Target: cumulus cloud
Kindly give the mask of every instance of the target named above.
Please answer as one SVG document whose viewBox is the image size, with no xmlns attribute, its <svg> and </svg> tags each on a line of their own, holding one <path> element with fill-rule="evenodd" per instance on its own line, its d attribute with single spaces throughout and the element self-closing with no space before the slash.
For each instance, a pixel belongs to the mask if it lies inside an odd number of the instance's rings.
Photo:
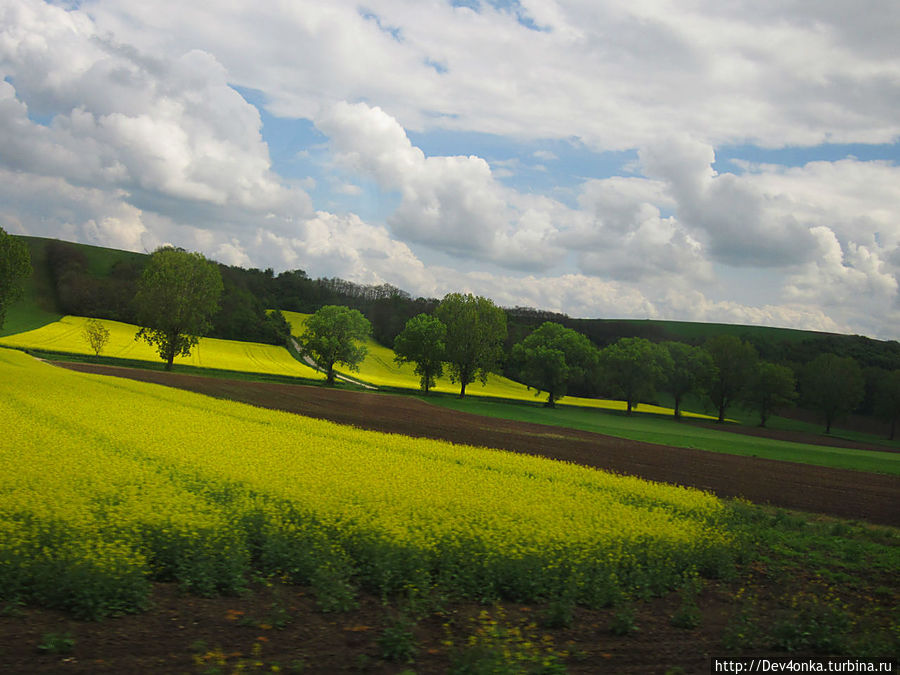
<svg viewBox="0 0 900 675">
<path fill-rule="evenodd" d="M 209 53 L 194 49 L 170 58 L 150 56 L 101 34 L 84 14 L 40 2 L 21 0 L 4 4 L 0 42 L 0 136 L 5 148 L 1 161 L 8 168 L 61 177 L 78 184 L 91 184 L 154 193 L 177 201 L 186 200 L 259 212 L 295 210 L 304 197 L 284 187 L 271 171 L 268 150 L 261 137 L 259 112 L 228 85 L 223 66 Z M 32 115 L 51 119 L 48 125 L 34 123 Z M 307 197 L 306 212 L 313 213 Z"/>
<path fill-rule="evenodd" d="M 900 168 L 893 162 L 847 160 L 789 167 L 743 163 L 734 174 L 714 171 L 715 148 L 724 143 L 777 147 L 828 142 L 894 142 L 900 135 L 896 26 L 900 4 L 883 0 L 863 14 L 832 2 L 724 3 L 708 0 L 663 13 L 652 3 L 566 2 L 477 3 L 479 8 L 388 0 L 277 5 L 236 0 L 226 13 L 184 3 L 88 0 L 69 9 L 36 0 L 5 0 L 0 6 L 0 222 L 9 231 L 67 238 L 141 251 L 169 241 L 233 264 L 307 269 L 313 275 L 342 276 L 363 283 L 390 282 L 425 296 L 470 289 L 509 305 L 526 304 L 583 316 L 622 316 L 764 323 L 895 336 L 900 306 Z M 312 120 L 329 140 L 301 160 L 322 165 L 322 174 L 302 181 L 273 172 L 259 111 L 238 93 L 241 86 L 254 90 L 268 113 Z M 526 150 L 497 157 L 426 154 L 406 132 L 438 129 L 505 136 Z M 603 177 L 586 166 L 557 193 L 545 185 L 566 159 L 561 138 L 592 150 L 639 149 L 639 160 L 623 176 Z M 374 187 L 396 207 L 382 219 L 322 211 L 304 189 L 365 202 Z M 743 293 L 741 303 L 722 290 L 738 280 L 766 279 L 765 291 Z M 528 189 L 520 177 L 549 167 L 543 189 Z"/>
<path fill-rule="evenodd" d="M 430 246 L 447 252 L 478 257 L 514 268 L 545 268 L 559 261 L 564 252 L 555 241 L 558 226 L 554 219 L 567 218 L 567 208 L 552 199 L 519 194 L 497 182 L 487 161 L 477 156 L 425 156 L 422 150 L 412 144 L 402 126 L 382 109 L 362 103 L 352 104 L 342 102 L 334 105 L 317 117 L 316 124 L 329 138 L 337 163 L 376 181 L 382 190 L 401 194 L 400 205 L 387 221 L 393 233 L 405 240 Z"/>
<path fill-rule="evenodd" d="M 724 3 L 706 0 L 663 12 L 653 3 L 622 3 L 611 0 L 557 3 L 523 2 L 504 7 L 483 1 L 476 10 L 447 3 L 412 4 L 398 0 L 372 0 L 363 12 L 352 0 L 280 6 L 242 1 L 211 17 L 200 6 L 188 8 L 172 0 L 148 4 L 136 0 L 96 1 L 86 4 L 101 26 L 153 50 L 198 48 L 216 54 L 237 83 L 267 91 L 270 110 L 282 116 L 313 117 L 322 105 L 344 100 L 382 102 L 405 128 L 420 130 L 433 125 L 532 138 L 567 138 L 575 134 L 594 148 L 626 149 L 645 145 L 657 136 L 661 119 L 674 134 L 690 135 L 711 144 L 751 141 L 768 146 L 830 142 L 889 142 L 900 135 L 896 73 L 900 65 L 895 36 L 899 10 L 893 0 L 878 0 L 864 11 L 849 11 L 839 3 Z"/>
<path fill-rule="evenodd" d="M 577 252 L 579 268 L 584 272 L 629 281 L 666 279 L 668 283 L 709 282 L 712 277 L 712 271 L 699 242 L 692 237 L 674 217 L 662 215 L 661 209 L 670 209 L 676 204 L 666 193 L 665 184 L 659 181 L 628 177 L 615 177 L 607 179 L 589 181 L 582 185 L 578 201 L 583 217 L 563 238 L 567 246 Z"/>
<path fill-rule="evenodd" d="M 733 174 L 718 174 L 711 168 L 715 158 L 713 149 L 706 144 L 688 139 L 675 138 L 659 142 L 640 151 L 639 155 L 645 174 L 665 183 L 675 204 L 679 220 L 703 241 L 711 257 L 720 262 L 737 266 L 776 267 L 808 260 L 817 254 L 817 239 L 810 234 L 808 225 L 798 221 L 790 208 L 779 209 L 777 202 L 784 196 L 763 191 L 756 185 Z"/>
</svg>

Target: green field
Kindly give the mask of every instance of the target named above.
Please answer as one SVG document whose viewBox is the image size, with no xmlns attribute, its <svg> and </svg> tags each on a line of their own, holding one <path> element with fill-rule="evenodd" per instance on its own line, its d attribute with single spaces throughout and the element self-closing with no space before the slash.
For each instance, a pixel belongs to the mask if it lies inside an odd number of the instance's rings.
<svg viewBox="0 0 900 675">
<path fill-rule="evenodd" d="M 461 411 L 519 421 L 532 422 L 583 430 L 646 442 L 739 455 L 895 475 L 900 474 L 900 453 L 872 450 L 860 450 L 796 443 L 745 435 L 712 429 L 651 415 L 635 415 L 599 414 L 594 410 L 571 407 L 548 409 L 539 405 L 525 406 L 521 404 L 492 400 L 468 399 L 462 400 L 446 397 L 428 399 L 433 403 Z"/>
</svg>

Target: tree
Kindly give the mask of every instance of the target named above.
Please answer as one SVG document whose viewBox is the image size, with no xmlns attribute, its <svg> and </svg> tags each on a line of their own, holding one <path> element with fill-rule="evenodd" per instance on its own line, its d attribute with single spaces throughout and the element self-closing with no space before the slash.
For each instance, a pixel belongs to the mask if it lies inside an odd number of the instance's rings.
<svg viewBox="0 0 900 675">
<path fill-rule="evenodd" d="M 746 391 L 744 400 L 760 414 L 760 427 L 765 427 L 767 421 L 771 414 L 776 408 L 787 405 L 794 401 L 796 397 L 796 379 L 794 373 L 789 367 L 768 362 L 760 361 L 752 374 Z"/>
<path fill-rule="evenodd" d="M 335 381 L 334 365 L 341 364 L 356 372 L 367 353 L 367 348 L 359 342 L 367 338 L 371 333 L 371 323 L 357 310 L 337 305 L 326 305 L 319 309 L 306 320 L 303 333 L 298 337 L 298 343 L 302 353 L 311 357 L 326 371 L 326 380 L 328 385 L 333 385 Z"/>
<path fill-rule="evenodd" d="M 513 358 L 521 364 L 520 376 L 525 384 L 536 389 L 536 396 L 544 390 L 548 395 L 546 406 L 555 408 L 555 401 L 566 395 L 570 384 L 581 382 L 596 366 L 598 356 L 597 350 L 586 336 L 560 324 L 547 321 L 514 346 L 512 353 Z"/>
<path fill-rule="evenodd" d="M 216 313 L 223 286 L 219 268 L 199 253 L 193 253 L 171 247 L 162 247 L 152 254 L 140 278 L 134 302 L 138 323 L 141 327 L 134 338 L 144 340 L 157 349 L 159 355 L 166 363 L 166 370 L 171 370 L 175 356 L 189 356 L 192 349 L 211 327 L 210 318 Z"/>
<path fill-rule="evenodd" d="M 875 407 L 876 416 L 890 423 L 889 439 L 894 441 L 897 423 L 900 418 L 900 369 L 886 372 L 883 378 L 879 379 L 876 386 Z"/>
<path fill-rule="evenodd" d="M 416 363 L 414 373 L 420 376 L 420 385 L 427 395 L 437 378 L 443 374 L 443 364 L 446 354 L 446 346 L 447 328 L 440 320 L 423 312 L 407 320 L 405 327 L 394 339 L 395 362 L 399 364 L 408 363 Z"/>
<path fill-rule="evenodd" d="M 656 386 L 662 382 L 672 367 L 672 361 L 668 351 L 663 347 L 644 338 L 622 338 L 600 351 L 599 364 L 603 379 L 611 394 L 625 400 L 627 414 L 630 415 L 639 402 L 654 397 Z"/>
<path fill-rule="evenodd" d="M 756 350 L 750 343 L 731 335 L 718 335 L 707 340 L 705 347 L 711 356 L 715 367 L 714 374 L 708 390 L 709 397 L 718 412 L 718 422 L 723 424 L 727 410 L 743 393 L 749 381 L 758 358 Z"/>
<path fill-rule="evenodd" d="M 0 329 L 4 323 L 8 306 L 23 295 L 22 281 L 31 274 L 32 270 L 29 251 L 27 245 L 19 239 L 7 233 L 0 227 Z"/>
<path fill-rule="evenodd" d="M 661 345 L 666 348 L 672 360 L 672 365 L 661 387 L 672 394 L 674 399 L 674 418 L 681 419 L 681 405 L 685 396 L 691 393 L 704 390 L 709 386 L 714 370 L 712 358 L 706 350 L 680 342 L 666 342 Z"/>
<path fill-rule="evenodd" d="M 489 372 L 498 368 L 503 354 L 503 344 L 507 334 L 506 314 L 489 299 L 469 294 L 451 293 L 444 297 L 434 313 L 447 327 L 447 362 L 451 380 L 461 384 L 460 399 L 465 396 L 466 386 L 478 379 L 485 385 Z"/>
<path fill-rule="evenodd" d="M 83 331 L 83 336 L 98 357 L 109 341 L 110 337 L 109 330 L 97 319 L 91 318 L 86 321 Z"/>
<path fill-rule="evenodd" d="M 855 409 L 862 400 L 864 392 L 864 380 L 860 366 L 853 357 L 840 357 L 833 354 L 821 354 L 803 367 L 801 378 L 803 400 L 809 405 L 824 414 L 826 426 L 825 434 L 830 433 L 833 422 Z"/>
</svg>

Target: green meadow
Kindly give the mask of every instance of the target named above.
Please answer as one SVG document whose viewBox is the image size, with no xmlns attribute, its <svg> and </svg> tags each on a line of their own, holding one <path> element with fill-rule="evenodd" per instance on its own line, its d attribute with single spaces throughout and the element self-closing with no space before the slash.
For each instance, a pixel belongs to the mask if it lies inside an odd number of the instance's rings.
<svg viewBox="0 0 900 675">
<path fill-rule="evenodd" d="M 638 413 L 631 416 L 570 406 L 560 406 L 553 410 L 542 406 L 472 398 L 430 397 L 429 401 L 442 406 L 467 412 L 512 420 L 538 423 L 593 432 L 640 441 L 738 455 L 895 475 L 900 474 L 900 453 L 874 450 L 859 450 L 798 443 L 757 437 L 699 426 L 687 421 L 677 422 L 671 418 L 640 413 L 646 406 L 639 406 Z"/>
</svg>

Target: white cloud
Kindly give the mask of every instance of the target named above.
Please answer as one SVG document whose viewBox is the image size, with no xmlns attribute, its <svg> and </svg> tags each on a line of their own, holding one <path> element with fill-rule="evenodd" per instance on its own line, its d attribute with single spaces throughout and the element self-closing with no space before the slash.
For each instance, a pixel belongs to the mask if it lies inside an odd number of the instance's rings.
<svg viewBox="0 0 900 675">
<path fill-rule="evenodd" d="M 689 135 L 710 143 L 754 142 L 771 146 L 833 142 L 887 142 L 900 136 L 896 75 L 900 60 L 896 47 L 897 4 L 890 0 L 877 0 L 864 11 L 847 11 L 837 3 L 729 3 L 707 0 L 676 8 L 654 2 L 577 1 L 521 4 L 525 14 L 545 30 L 537 32 L 522 24 L 517 13 L 482 3 L 478 12 L 444 3 L 411 3 L 400 0 L 372 0 L 362 13 L 352 0 L 284 5 L 242 2 L 212 14 L 168 0 L 149 5 L 132 0 L 88 4 L 99 25 L 153 51 L 201 49 L 217 55 L 235 82 L 267 91 L 270 110 L 282 116 L 314 117 L 321 105 L 344 100 L 381 104 L 408 129 L 420 130 L 435 125 L 531 138 L 580 138 L 594 148 L 625 149 L 651 144 L 663 122 L 671 134 Z"/>
<path fill-rule="evenodd" d="M 401 194 L 401 204 L 387 220 L 393 233 L 404 240 L 434 247 L 446 252 L 472 256 L 515 268 L 543 268 L 558 262 L 563 253 L 555 241 L 557 226 L 552 219 L 567 216 L 565 207 L 551 199 L 518 194 L 498 183 L 485 159 L 474 156 L 427 156 L 417 147 L 413 146 L 400 124 L 379 107 L 341 102 L 317 117 L 316 124 L 329 137 L 338 164 L 375 180 L 382 190 Z"/>
<path fill-rule="evenodd" d="M 5 3 L 0 33 L 0 73 L 5 79 L 0 85 L 0 137 L 6 150 L 0 160 L 8 168 L 63 177 L 76 183 L 145 191 L 168 199 L 191 201 L 260 212 L 294 209 L 305 200 L 308 215 L 313 211 L 304 195 L 285 189 L 276 175 L 271 172 L 267 145 L 261 140 L 259 112 L 227 84 L 224 67 L 210 54 L 196 49 L 170 57 L 151 57 L 101 34 L 84 14 L 40 2 L 19 1 Z M 28 112 L 53 117 L 49 127 L 31 122 Z"/>
<path fill-rule="evenodd" d="M 225 10 L 194 3 L 89 0 L 70 10 L 36 0 L 1 0 L 0 19 L 0 222 L 6 229 L 145 251 L 165 241 L 201 250 L 228 263 L 307 268 L 313 275 L 342 276 L 364 283 L 390 282 L 420 294 L 439 295 L 464 285 L 508 305 L 525 304 L 586 316 L 630 316 L 751 322 L 896 335 L 900 305 L 900 169 L 892 162 L 815 162 L 793 168 L 745 163 L 738 174 L 714 172 L 715 148 L 723 143 L 779 146 L 828 142 L 888 142 L 900 138 L 900 59 L 895 36 L 900 4 L 879 0 L 865 13 L 838 2 L 726 3 L 704 0 L 676 10 L 658 2 L 523 1 L 503 10 L 482 2 L 480 11 L 439 3 L 374 0 L 361 10 L 356 2 L 266 4 L 236 0 Z M 257 91 L 270 113 L 313 120 L 329 143 L 296 152 L 295 164 L 319 175 L 286 179 L 273 171 L 259 113 L 233 87 Z M 633 176 L 567 182 L 571 202 L 547 185 L 565 159 L 539 146 L 553 139 L 574 139 L 578 148 L 640 150 Z M 509 145 L 527 139 L 526 150 L 495 157 L 426 155 L 406 133 L 442 129 L 505 135 Z M 373 185 L 397 208 L 380 222 L 367 222 L 345 206 L 367 202 Z M 326 213 L 305 191 L 328 185 L 340 214 Z M 747 289 L 738 303 L 723 290 L 755 275 L 769 291 Z M 522 177 L 540 171 L 542 188 L 530 191 Z M 571 173 L 598 175 L 583 165 Z"/>
</svg>

